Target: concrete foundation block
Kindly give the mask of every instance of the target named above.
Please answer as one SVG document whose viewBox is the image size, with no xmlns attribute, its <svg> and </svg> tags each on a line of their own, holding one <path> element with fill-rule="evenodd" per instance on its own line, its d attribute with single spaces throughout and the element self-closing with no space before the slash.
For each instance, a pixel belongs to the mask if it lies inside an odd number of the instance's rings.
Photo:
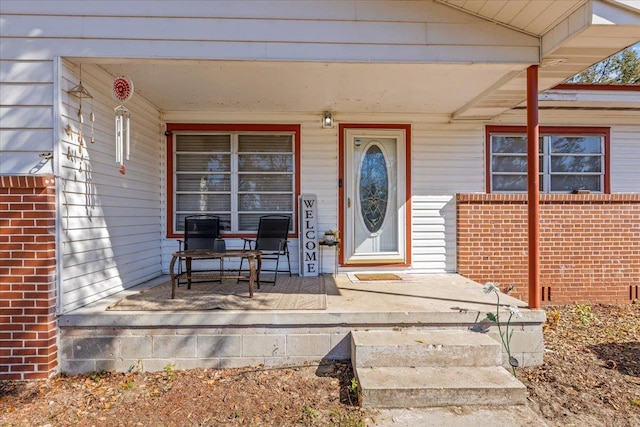
<svg viewBox="0 0 640 427">
<path fill-rule="evenodd" d="M 331 345 L 331 337 L 327 334 L 311 334 L 307 335 L 299 334 L 294 335 L 288 335 L 286 339 L 287 347 L 287 356 L 291 357 L 300 356 L 314 356 L 320 359 L 330 351 Z"/>
<path fill-rule="evenodd" d="M 153 353 L 153 338 L 150 336 L 124 336 L 118 338 L 120 345 L 120 357 L 126 359 L 138 359 L 151 357 Z"/>
<path fill-rule="evenodd" d="M 218 358 L 229 357 L 238 357 L 242 356 L 243 346 L 242 336 L 238 335 L 222 335 L 218 336 L 198 336 L 197 343 L 197 357 L 202 358 L 209 358 L 214 357 Z"/>
<path fill-rule="evenodd" d="M 154 357 L 165 357 L 167 356 L 175 358 L 179 358 L 196 357 L 196 347 L 197 341 L 195 336 L 176 335 L 174 336 L 153 336 L 153 353 Z"/>
<path fill-rule="evenodd" d="M 98 370 L 96 364 L 96 360 L 63 360 L 60 367 L 60 372 L 65 374 L 72 375 L 76 375 L 90 372 L 94 372 Z"/>
<path fill-rule="evenodd" d="M 243 335 L 242 340 L 242 357 L 281 357 L 286 355 L 286 336 L 282 335 Z"/>
<path fill-rule="evenodd" d="M 116 338 L 111 336 L 107 337 L 79 337 L 73 338 L 72 350 L 74 359 L 99 359 L 109 357 L 115 357 L 118 351 L 117 344 L 119 344 Z"/>
</svg>

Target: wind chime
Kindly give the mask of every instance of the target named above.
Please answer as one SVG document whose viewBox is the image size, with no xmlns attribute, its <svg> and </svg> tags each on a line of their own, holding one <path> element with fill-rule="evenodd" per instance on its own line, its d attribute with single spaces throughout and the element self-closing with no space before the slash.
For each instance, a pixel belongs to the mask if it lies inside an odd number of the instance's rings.
<svg viewBox="0 0 640 427">
<path fill-rule="evenodd" d="M 134 90 L 132 81 L 126 77 L 120 76 L 114 80 L 112 88 L 112 97 L 121 103 L 114 109 L 115 113 L 115 160 L 120 166 L 119 172 L 124 175 L 126 172 L 124 161 L 130 159 L 130 121 L 131 113 L 123 104 L 132 98 Z"/>
<path fill-rule="evenodd" d="M 79 172 L 81 173 L 86 170 L 86 164 L 83 171 L 84 151 L 83 153 L 84 138 L 83 134 L 84 126 L 83 99 L 91 99 L 91 110 L 89 116 L 91 124 L 91 129 L 90 142 L 93 143 L 95 142 L 94 128 L 95 116 L 93 112 L 93 97 L 89 91 L 82 85 L 82 66 L 80 63 L 79 80 L 79 84 L 67 91 L 67 93 L 78 98 L 79 100 L 79 107 L 77 113 L 79 125 L 77 136 L 78 142 L 78 149 L 80 156 Z M 73 133 L 72 125 L 68 125 L 66 130 L 68 135 L 72 137 Z M 67 152 L 67 158 L 70 159 L 74 156 L 71 151 L 71 146 L 69 146 Z"/>
</svg>

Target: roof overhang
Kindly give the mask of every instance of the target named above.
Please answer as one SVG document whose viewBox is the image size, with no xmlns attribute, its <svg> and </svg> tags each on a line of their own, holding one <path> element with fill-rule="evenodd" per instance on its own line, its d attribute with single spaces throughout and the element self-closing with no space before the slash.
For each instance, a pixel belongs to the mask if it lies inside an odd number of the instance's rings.
<svg viewBox="0 0 640 427">
<path fill-rule="evenodd" d="M 547 31 L 541 37 L 541 50 L 538 88 L 543 92 L 560 84 L 578 73 L 623 49 L 640 41 L 640 9 L 631 6 L 631 2 L 603 1 L 593 0 L 582 4 Z M 485 95 L 473 101 L 454 113 L 453 120 L 488 120 L 526 101 L 526 68 L 503 84 L 487 90 Z"/>
<path fill-rule="evenodd" d="M 640 86 L 636 85 L 632 86 L 590 85 L 582 85 L 578 84 L 572 85 L 566 84 L 549 90 L 539 95 L 539 107 L 542 109 L 568 109 L 601 110 L 640 111 Z"/>
<path fill-rule="evenodd" d="M 622 2 L 594 0 L 534 0 L 511 2 L 492 0 L 465 1 L 453 0 L 435 0 L 421 5 L 455 9 L 465 14 L 465 30 L 472 31 L 472 39 L 511 41 L 511 46 L 486 42 L 465 50 L 456 49 L 446 58 L 446 44 L 422 46 L 423 56 L 405 57 L 390 61 L 339 58 L 336 51 L 332 59 L 306 57 L 297 59 L 263 58 L 188 59 L 182 58 L 69 58 L 73 61 L 97 64 L 113 76 L 125 74 L 135 82 L 136 94 L 146 99 L 162 111 L 247 112 L 273 113 L 278 112 L 318 113 L 331 110 L 339 121 L 339 113 L 387 113 L 444 114 L 455 120 L 488 120 L 526 101 L 526 69 L 532 65 L 540 65 L 539 88 L 541 92 L 557 85 L 581 71 L 628 46 L 640 41 L 640 10 Z"/>
</svg>

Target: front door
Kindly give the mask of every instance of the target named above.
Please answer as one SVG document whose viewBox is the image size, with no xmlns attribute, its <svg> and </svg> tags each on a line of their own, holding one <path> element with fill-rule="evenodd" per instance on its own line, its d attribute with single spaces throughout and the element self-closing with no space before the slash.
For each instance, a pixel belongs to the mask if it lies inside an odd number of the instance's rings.
<svg viewBox="0 0 640 427">
<path fill-rule="evenodd" d="M 405 166 L 406 134 L 403 129 L 346 129 L 344 140 L 344 212 L 343 237 L 344 265 L 371 264 L 406 264 L 406 247 L 405 211 L 406 207 Z"/>
</svg>

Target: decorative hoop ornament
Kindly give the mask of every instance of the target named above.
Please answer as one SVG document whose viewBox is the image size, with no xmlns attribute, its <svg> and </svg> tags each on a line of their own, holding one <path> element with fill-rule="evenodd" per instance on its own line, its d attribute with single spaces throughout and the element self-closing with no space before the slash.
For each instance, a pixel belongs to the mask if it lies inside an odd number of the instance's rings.
<svg viewBox="0 0 640 427">
<path fill-rule="evenodd" d="M 124 103 L 131 99 L 133 95 L 134 91 L 133 82 L 125 76 L 119 76 L 114 80 L 112 88 L 112 95 L 114 99 L 122 103 Z"/>
</svg>

